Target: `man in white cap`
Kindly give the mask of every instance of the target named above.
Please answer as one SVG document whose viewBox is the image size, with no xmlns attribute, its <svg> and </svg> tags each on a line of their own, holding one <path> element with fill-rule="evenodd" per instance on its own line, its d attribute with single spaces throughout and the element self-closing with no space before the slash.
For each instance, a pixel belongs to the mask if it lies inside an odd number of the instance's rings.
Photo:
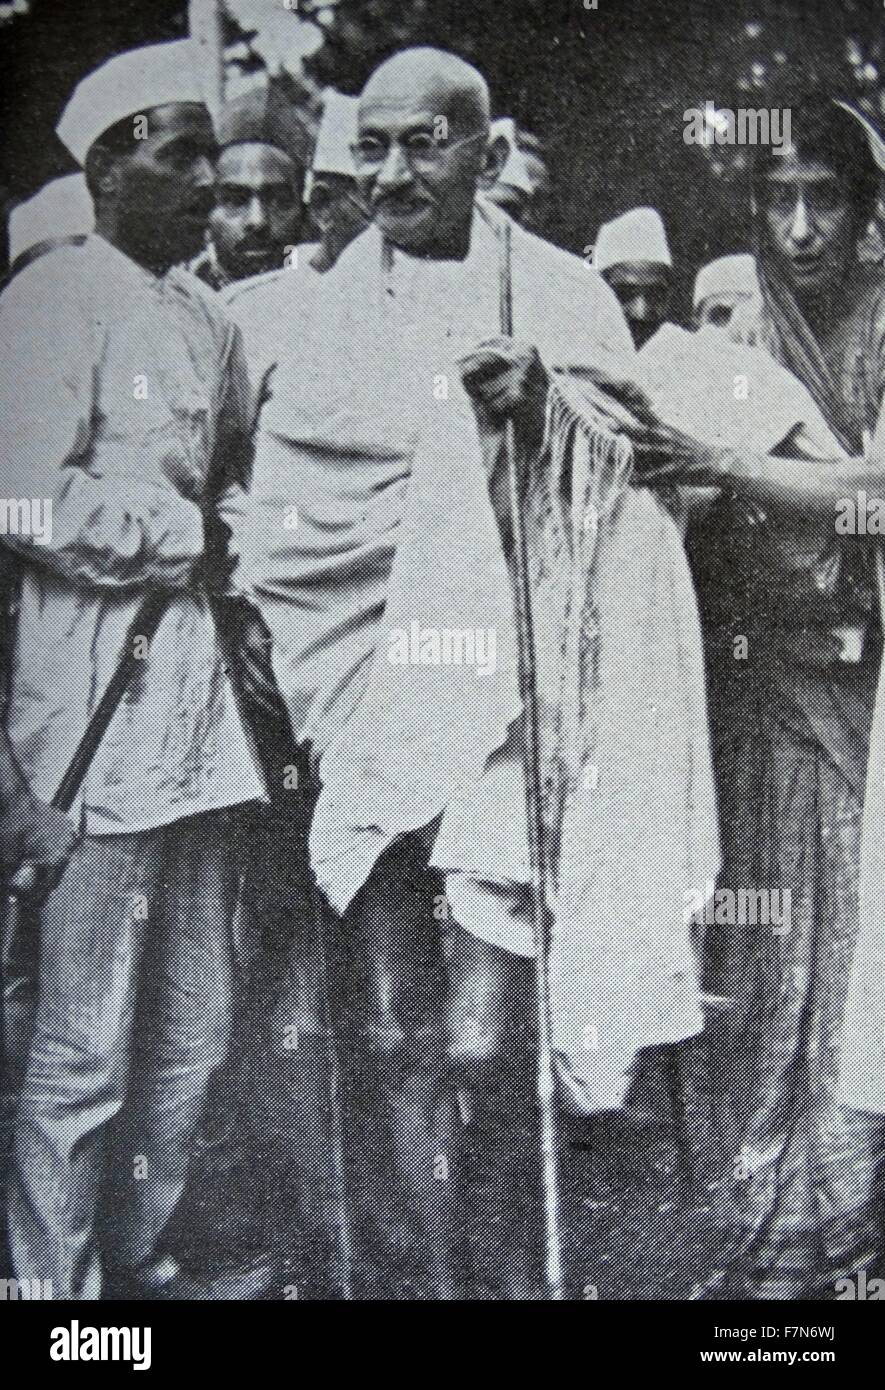
<svg viewBox="0 0 885 1390">
<path fill-rule="evenodd" d="M 21 596 L 7 714 L 7 734 L 32 794 L 49 800 L 121 655 L 127 632 L 148 590 L 167 589 L 169 601 L 153 639 L 133 637 L 143 663 L 107 729 L 73 810 L 84 834 L 63 878 L 39 912 L 40 968 L 39 998 L 17 1117 L 9 1185 L 9 1241 L 16 1277 L 51 1279 L 55 1298 L 100 1298 L 108 1269 L 135 1296 L 175 1284 L 180 1271 L 163 1250 L 163 1235 L 185 1185 L 190 1149 L 209 1079 L 227 1051 L 231 1009 L 231 920 L 237 885 L 229 843 L 235 808 L 264 794 L 222 660 L 206 593 L 224 580 L 221 558 L 213 561 L 217 498 L 236 480 L 243 425 L 238 337 L 199 285 L 176 266 L 197 252 L 212 204 L 214 133 L 191 66 L 188 42 L 124 52 L 81 81 L 63 112 L 57 131 L 83 169 L 95 207 L 96 235 L 43 257 L 17 275 L 0 300 L 0 328 L 15 350 L 4 355 L 0 378 L 2 493 L 51 500 L 52 524 L 38 545 L 26 534 L 3 537 L 21 569 Z"/>
<path fill-rule="evenodd" d="M 539 142 L 536 137 L 519 128 L 511 117 L 500 117 L 491 124 L 491 139 L 503 141 L 507 152 L 501 171 L 495 183 L 483 196 L 499 207 L 528 230 L 538 232 L 543 225 L 546 200 L 549 194 L 549 176 Z"/>
<path fill-rule="evenodd" d="M 614 291 L 620 302 L 637 348 L 641 348 L 666 320 L 671 296 L 673 263 L 662 219 L 657 211 L 649 207 L 634 208 L 602 226 L 599 231 L 594 252 L 593 264 Z"/>
<path fill-rule="evenodd" d="M 359 196 L 352 150 L 357 134 L 358 99 L 328 89 L 312 163 L 305 186 L 305 198 L 320 235 L 320 243 L 314 247 L 305 247 L 309 265 L 321 274 L 332 268 L 344 250 L 368 225 L 369 215 Z"/>
<path fill-rule="evenodd" d="M 63 244 L 79 244 L 94 227 L 93 205 L 83 175 L 79 173 L 50 181 L 31 197 L 14 207 L 10 214 L 8 226 L 10 278 L 41 255 Z"/>
<path fill-rule="evenodd" d="M 696 277 L 693 294 L 693 310 L 695 327 L 699 328 L 710 325 L 727 328 L 738 305 L 747 303 L 760 294 L 754 256 L 743 253 L 721 257 L 701 267 Z"/>
</svg>

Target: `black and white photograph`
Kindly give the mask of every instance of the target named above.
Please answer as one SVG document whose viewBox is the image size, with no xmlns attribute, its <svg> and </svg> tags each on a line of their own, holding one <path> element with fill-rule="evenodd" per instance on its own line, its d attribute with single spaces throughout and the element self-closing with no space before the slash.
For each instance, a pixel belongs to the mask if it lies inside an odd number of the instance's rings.
<svg viewBox="0 0 885 1390">
<path fill-rule="evenodd" d="M 293 1302 L 573 1301 L 608 1305 L 663 1306 L 662 1327 L 705 1315 L 693 1360 L 837 1364 L 834 1305 L 885 1299 L 885 7 L 872 0 L 15 0 L 0 4 L 0 909 L 2 976 L 0 1302 L 60 1305 L 41 1362 L 120 1360 L 147 1370 L 170 1304 L 276 1303 L 273 1328 L 301 1326 Z M 233 1337 L 242 1311 L 201 1310 Z M 875 1346 L 875 1317 L 855 1310 L 857 1333 Z M 591 1337 L 609 1315 L 586 1309 Z"/>
</svg>

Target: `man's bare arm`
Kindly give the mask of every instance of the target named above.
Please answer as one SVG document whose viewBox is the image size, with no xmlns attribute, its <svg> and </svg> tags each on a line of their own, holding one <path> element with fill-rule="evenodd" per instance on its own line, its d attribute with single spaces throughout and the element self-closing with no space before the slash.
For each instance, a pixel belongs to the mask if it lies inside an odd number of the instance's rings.
<svg viewBox="0 0 885 1390">
<path fill-rule="evenodd" d="M 815 460 L 764 455 L 725 449 L 672 450 L 668 456 L 665 444 L 661 449 L 641 446 L 637 451 L 649 466 L 640 465 L 635 481 L 641 485 L 682 484 L 725 488 L 735 494 L 780 511 L 827 515 L 833 513 L 839 502 L 863 490 L 871 499 L 880 496 L 885 500 L 885 462 L 872 458 Z"/>
</svg>

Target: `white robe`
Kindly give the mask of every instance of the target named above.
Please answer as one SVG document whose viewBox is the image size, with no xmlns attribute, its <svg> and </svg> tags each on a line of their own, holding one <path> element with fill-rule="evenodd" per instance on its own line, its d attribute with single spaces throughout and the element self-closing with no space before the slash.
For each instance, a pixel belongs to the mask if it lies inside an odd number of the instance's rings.
<svg viewBox="0 0 885 1390">
<path fill-rule="evenodd" d="M 460 389 L 455 359 L 499 330 L 497 240 L 487 215 L 475 214 L 469 256 L 463 261 L 425 261 L 386 251 L 377 229 L 370 228 L 349 246 L 333 269 L 322 277 L 286 270 L 263 293 L 263 320 L 272 336 L 285 332 L 288 341 L 270 383 L 271 396 L 261 415 L 248 516 L 240 540 L 242 563 L 239 581 L 257 602 L 273 634 L 275 671 L 296 731 L 320 755 L 347 722 L 365 689 L 379 631 L 417 444 L 432 424 L 450 414 Z M 549 244 L 515 227 L 513 237 L 514 294 L 519 314 L 516 330 L 557 361 L 602 361 L 622 372 L 633 351 L 616 298 L 593 269 Z M 265 353 L 243 320 L 248 357 Z M 248 316 L 256 322 L 257 291 Z"/>
<path fill-rule="evenodd" d="M 522 768 L 513 732 L 519 714 L 511 588 L 488 491 L 473 414 L 453 359 L 498 329 L 500 246 L 483 222 L 465 267 L 473 283 L 413 261 L 400 269 L 411 303 L 438 328 L 435 342 L 408 323 L 379 336 L 386 317 L 402 306 L 382 301 L 357 338 L 371 385 L 363 429 L 372 423 L 371 403 L 379 398 L 391 426 L 407 419 L 412 433 L 391 465 L 400 468 L 396 524 L 376 613 L 360 632 L 360 679 L 351 683 L 347 718 L 328 728 L 320 769 L 323 785 L 311 832 L 311 855 L 320 885 L 338 910 L 347 907 L 388 843 L 443 816 L 432 856 L 452 884 L 478 887 L 459 925 L 524 955 L 533 951 L 524 908 L 529 873 Z M 580 765 L 564 818 L 552 953 L 554 1042 L 584 1108 L 607 1108 L 622 1101 L 637 1048 L 690 1036 L 703 1026 L 684 898 L 718 871 L 718 848 L 699 630 L 687 566 L 675 526 L 650 493 L 628 490 L 605 550 L 599 585 L 605 677 L 593 713 L 600 778 L 583 785 Z M 513 231 L 514 335 L 537 344 L 549 368 L 600 365 L 629 375 L 633 356 L 619 312 L 589 269 L 531 237 Z M 554 715 L 562 692 L 555 684 L 564 636 L 562 598 L 571 581 L 570 560 L 546 527 L 542 497 L 533 530 L 542 704 Z M 412 630 L 494 633 L 495 663 L 453 664 L 393 660 Z M 376 239 L 364 238 L 358 267 L 369 271 L 361 302 L 377 287 Z"/>
</svg>

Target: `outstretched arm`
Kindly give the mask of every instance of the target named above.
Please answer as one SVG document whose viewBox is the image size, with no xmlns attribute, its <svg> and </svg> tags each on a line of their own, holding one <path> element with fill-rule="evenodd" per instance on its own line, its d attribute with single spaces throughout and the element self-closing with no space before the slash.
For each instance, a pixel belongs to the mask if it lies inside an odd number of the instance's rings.
<svg viewBox="0 0 885 1390">
<path fill-rule="evenodd" d="M 596 386 L 612 396 L 625 412 L 621 427 L 633 442 L 636 458 L 635 484 L 648 486 L 680 484 L 702 487 L 721 487 L 764 505 L 781 510 L 825 515 L 833 512 L 838 502 L 862 489 L 872 496 L 885 495 L 885 413 L 881 417 L 867 457 L 816 459 L 799 454 L 780 456 L 706 445 L 661 422 L 647 397 L 634 383 L 613 381 L 595 372 L 590 376 Z"/>
</svg>

